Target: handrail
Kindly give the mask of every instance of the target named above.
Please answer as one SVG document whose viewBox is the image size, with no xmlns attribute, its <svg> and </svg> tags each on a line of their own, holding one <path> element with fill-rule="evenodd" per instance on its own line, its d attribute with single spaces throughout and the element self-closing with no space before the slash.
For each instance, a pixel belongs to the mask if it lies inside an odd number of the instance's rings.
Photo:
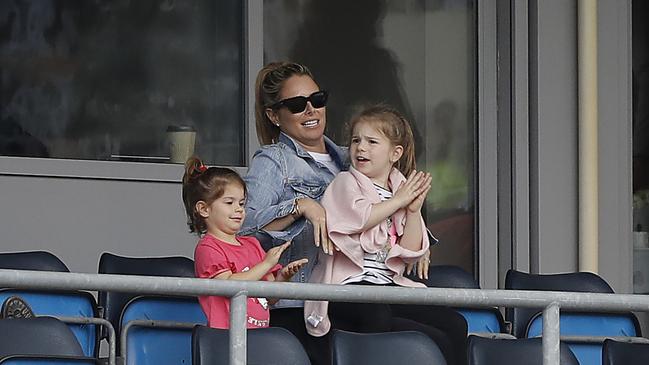
<svg viewBox="0 0 649 365">
<path fill-rule="evenodd" d="M 497 306 L 535 308 L 544 309 L 543 350 L 543 365 L 559 365 L 559 309 L 620 312 L 635 311 L 649 311 L 649 296 L 642 295 L 513 290 L 492 290 L 445 288 L 416 288 L 313 284 L 200 279 L 190 278 L 52 272 L 14 270 L 0 270 L 0 287 L 9 287 L 29 289 L 86 290 L 134 292 L 141 294 L 168 294 L 193 296 L 212 295 L 235 297 L 231 302 L 230 363 L 234 365 L 245 364 L 246 324 L 245 317 L 247 296 L 262 297 L 353 302 L 409 304 L 428 304 L 470 307 L 492 307 Z"/>
</svg>

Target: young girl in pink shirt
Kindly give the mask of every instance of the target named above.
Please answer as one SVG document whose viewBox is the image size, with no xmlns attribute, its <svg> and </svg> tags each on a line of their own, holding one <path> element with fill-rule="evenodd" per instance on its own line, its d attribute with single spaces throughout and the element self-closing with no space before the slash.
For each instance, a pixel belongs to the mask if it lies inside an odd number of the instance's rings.
<svg viewBox="0 0 649 365">
<path fill-rule="evenodd" d="M 307 263 L 306 259 L 296 260 L 282 268 L 278 261 L 283 251 L 290 245 L 290 241 L 264 252 L 256 238 L 237 235 L 245 216 L 246 185 L 238 174 L 231 169 L 205 166 L 200 159 L 192 157 L 186 163 L 183 179 L 182 196 L 187 215 L 190 232 L 196 233 L 200 238 L 194 253 L 196 277 L 203 278 L 225 280 L 245 280 L 288 281 L 303 266 Z M 207 317 L 209 327 L 229 329 L 229 298 L 217 296 L 199 296 L 199 302 Z M 247 306 L 247 328 L 269 327 L 268 301 L 264 298 L 248 298 Z"/>
</svg>

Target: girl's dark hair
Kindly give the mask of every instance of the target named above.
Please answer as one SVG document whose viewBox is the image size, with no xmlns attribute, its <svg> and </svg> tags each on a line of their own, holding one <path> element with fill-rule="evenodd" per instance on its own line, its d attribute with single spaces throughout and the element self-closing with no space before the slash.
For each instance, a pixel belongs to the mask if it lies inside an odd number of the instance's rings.
<svg viewBox="0 0 649 365">
<path fill-rule="evenodd" d="M 256 128 L 258 139 L 261 145 L 267 145 L 277 142 L 280 130 L 266 115 L 266 109 L 279 101 L 279 94 L 286 80 L 293 76 L 308 76 L 313 79 L 311 72 L 306 66 L 297 63 L 289 62 L 275 62 L 267 65 L 260 70 L 257 76 L 255 90 L 255 110 Z"/>
<path fill-rule="evenodd" d="M 352 116 L 348 125 L 350 142 L 355 125 L 356 126 L 359 122 L 370 122 L 383 134 L 388 138 L 393 145 L 399 145 L 403 147 L 403 154 L 395 166 L 406 178 L 416 167 L 414 136 L 410 124 L 397 110 L 385 104 L 376 104 L 364 108 Z"/>
<path fill-rule="evenodd" d="M 226 186 L 232 183 L 237 183 L 243 188 L 245 197 L 247 193 L 245 182 L 235 171 L 227 168 L 215 167 L 206 167 L 200 159 L 194 156 L 188 159 L 185 164 L 185 171 L 182 180 L 182 197 L 188 219 L 187 222 L 190 232 L 198 234 L 200 236 L 206 233 L 207 227 L 204 218 L 200 216 L 196 208 L 196 202 L 203 201 L 209 205 L 222 196 L 223 196 Z"/>
</svg>

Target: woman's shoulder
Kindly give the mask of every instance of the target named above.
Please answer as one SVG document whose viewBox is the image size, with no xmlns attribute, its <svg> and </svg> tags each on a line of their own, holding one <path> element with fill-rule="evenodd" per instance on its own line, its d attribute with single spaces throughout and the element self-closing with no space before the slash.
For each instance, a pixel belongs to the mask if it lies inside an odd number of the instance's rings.
<svg viewBox="0 0 649 365">
<path fill-rule="evenodd" d="M 289 146 L 282 142 L 277 142 L 279 143 L 275 143 L 261 146 L 255 153 L 255 155 L 270 155 L 285 154 L 288 152 L 292 151 Z"/>
</svg>

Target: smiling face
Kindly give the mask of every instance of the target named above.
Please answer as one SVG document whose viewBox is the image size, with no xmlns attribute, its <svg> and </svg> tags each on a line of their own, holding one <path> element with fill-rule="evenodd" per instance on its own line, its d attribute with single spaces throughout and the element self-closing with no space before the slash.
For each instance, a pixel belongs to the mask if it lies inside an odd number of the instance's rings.
<svg viewBox="0 0 649 365">
<path fill-rule="evenodd" d="M 215 200 L 209 205 L 202 201 L 197 202 L 197 210 L 204 219 L 207 227 L 207 233 L 225 241 L 234 242 L 234 237 L 239 230 L 245 218 L 245 211 L 244 209 L 246 196 L 243 187 L 238 183 L 232 182 L 225 187 L 223 195 Z"/>
<path fill-rule="evenodd" d="M 326 153 L 324 141 L 324 132 L 326 124 L 326 107 L 318 108 L 314 108 L 310 101 L 308 102 L 304 111 L 293 113 L 285 107 L 281 107 L 275 110 L 267 107 L 266 112 L 269 119 L 274 123 L 279 125 L 281 131 L 294 139 L 308 151 L 313 152 Z M 303 75 L 297 75 L 289 78 L 285 81 L 281 90 L 278 96 L 278 100 L 283 100 L 297 96 L 302 96 L 307 97 L 320 90 L 318 86 L 311 77 Z"/>
<path fill-rule="evenodd" d="M 372 182 L 387 189 L 388 178 L 394 163 L 399 160 L 403 153 L 403 149 L 400 145 L 395 146 L 390 141 L 379 129 L 375 127 L 379 121 L 371 119 L 362 119 L 354 125 L 351 138 L 350 151 L 351 163 L 354 168 L 369 178 Z"/>
</svg>

